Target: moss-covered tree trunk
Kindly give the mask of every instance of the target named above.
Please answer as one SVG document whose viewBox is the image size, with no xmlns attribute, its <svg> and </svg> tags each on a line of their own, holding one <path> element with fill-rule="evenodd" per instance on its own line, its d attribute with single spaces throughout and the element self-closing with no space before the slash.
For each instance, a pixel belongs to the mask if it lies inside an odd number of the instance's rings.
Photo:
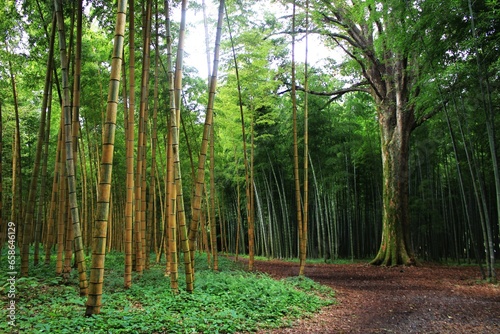
<svg viewBox="0 0 500 334">
<path fill-rule="evenodd" d="M 397 99 L 396 108 L 391 105 L 380 104 L 378 113 L 381 139 L 383 172 L 383 224 L 381 245 L 377 255 L 371 263 L 377 265 L 409 265 L 414 264 L 414 260 L 410 245 L 409 196 L 409 141 L 414 122 L 414 114 L 412 110 L 407 110 L 408 104 L 402 99 Z"/>
<path fill-rule="evenodd" d="M 313 4 L 320 16 L 319 27 L 324 29 L 322 33 L 332 39 L 335 44 L 340 46 L 353 61 L 359 65 L 359 73 L 365 80 L 348 88 L 329 93 L 334 98 L 346 93 L 357 91 L 370 93 L 377 107 L 377 114 L 380 130 L 383 166 L 383 215 L 382 240 L 379 251 L 371 263 L 377 265 L 409 265 L 415 262 L 410 248 L 409 193 L 409 173 L 408 168 L 410 136 L 413 130 L 435 114 L 440 108 L 428 111 L 416 105 L 416 99 L 424 88 L 421 78 L 422 72 L 427 66 L 420 57 L 421 52 L 420 44 L 408 38 L 408 27 L 412 27 L 415 23 L 413 15 L 418 16 L 418 12 L 412 6 L 400 5 L 400 2 L 375 1 L 374 6 L 368 6 L 364 3 L 320 1 Z"/>
</svg>

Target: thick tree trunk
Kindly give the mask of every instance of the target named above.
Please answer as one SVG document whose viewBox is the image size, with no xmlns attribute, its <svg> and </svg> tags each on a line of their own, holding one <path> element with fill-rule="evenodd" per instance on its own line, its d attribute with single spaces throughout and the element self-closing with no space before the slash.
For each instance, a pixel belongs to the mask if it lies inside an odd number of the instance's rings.
<svg viewBox="0 0 500 334">
<path fill-rule="evenodd" d="M 375 1 L 375 7 L 380 6 L 381 12 L 388 11 L 380 16 L 379 11 L 368 8 L 368 16 L 358 15 L 367 9 L 364 4 L 332 4 L 328 1 L 321 1 L 318 9 L 322 14 L 323 26 L 325 22 L 337 31 L 328 30 L 324 33 L 341 47 L 359 66 L 360 73 L 365 78 L 368 89 L 353 86 L 352 91 L 370 92 L 378 108 L 382 152 L 384 185 L 383 190 L 383 219 L 382 240 L 379 252 L 371 263 L 379 265 L 415 264 L 410 248 L 409 211 L 409 182 L 408 178 L 409 140 L 412 130 L 433 115 L 432 112 L 416 120 L 414 99 L 419 95 L 422 88 L 417 80 L 421 65 L 418 61 L 418 50 L 405 45 L 398 45 L 392 41 L 402 32 L 401 27 L 407 24 L 405 19 L 408 15 L 406 6 L 396 7 L 387 6 L 381 1 Z M 339 90 L 335 94 L 341 94 L 346 90 Z"/>
<path fill-rule="evenodd" d="M 402 107 L 408 104 L 402 103 L 400 99 L 397 99 L 396 107 L 382 105 L 379 114 L 379 120 L 381 140 L 384 185 L 383 190 L 383 224 L 381 245 L 377 255 L 371 264 L 378 265 L 411 265 L 415 263 L 410 247 L 409 194 L 409 140 L 413 124 L 413 111 Z"/>
</svg>

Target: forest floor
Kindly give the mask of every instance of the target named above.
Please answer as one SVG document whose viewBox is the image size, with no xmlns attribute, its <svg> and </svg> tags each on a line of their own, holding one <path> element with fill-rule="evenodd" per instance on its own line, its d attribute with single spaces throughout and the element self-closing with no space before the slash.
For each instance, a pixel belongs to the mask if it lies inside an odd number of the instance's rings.
<svg viewBox="0 0 500 334">
<path fill-rule="evenodd" d="M 258 333 L 406 333 L 500 333 L 500 286 L 484 283 L 478 267 L 464 266 L 459 267 L 425 264 L 415 267 L 380 267 L 357 263 L 359 264 L 311 264 L 306 266 L 305 276 L 330 287 L 336 291 L 337 304 L 324 308 L 321 312 L 310 317 L 296 321 L 292 327 L 272 330 L 263 330 Z M 255 269 L 269 274 L 275 278 L 281 278 L 298 275 L 298 264 L 276 260 L 269 261 L 255 261 Z"/>
</svg>

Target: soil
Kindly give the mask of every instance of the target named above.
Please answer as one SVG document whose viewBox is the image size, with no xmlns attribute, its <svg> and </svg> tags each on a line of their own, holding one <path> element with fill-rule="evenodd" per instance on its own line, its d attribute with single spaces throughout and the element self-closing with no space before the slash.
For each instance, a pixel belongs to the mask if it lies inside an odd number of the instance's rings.
<svg viewBox="0 0 500 334">
<path fill-rule="evenodd" d="M 275 334 L 286 333 L 489 333 L 500 333 L 500 286 L 482 282 L 479 267 L 454 267 L 428 264 L 409 267 L 381 267 L 364 264 L 312 264 L 306 266 L 305 276 L 325 285 L 332 287 L 336 292 L 337 303 L 324 309 L 311 317 L 296 321 L 292 327 L 258 332 Z M 275 278 L 281 278 L 298 275 L 298 264 L 273 260 L 271 261 L 255 261 L 255 270 L 268 273 Z"/>
</svg>

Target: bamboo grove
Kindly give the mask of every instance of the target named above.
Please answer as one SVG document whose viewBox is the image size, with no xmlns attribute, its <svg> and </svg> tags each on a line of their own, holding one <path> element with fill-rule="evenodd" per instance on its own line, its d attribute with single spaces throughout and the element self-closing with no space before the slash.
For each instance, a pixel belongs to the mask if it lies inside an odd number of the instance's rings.
<svg viewBox="0 0 500 334">
<path fill-rule="evenodd" d="M 195 289 L 194 253 L 203 251 L 215 271 L 218 254 L 248 254 L 250 271 L 255 257 L 300 258 L 300 275 L 308 258 L 322 258 L 327 262 L 342 258 L 365 258 L 382 265 L 414 264 L 416 259 L 478 262 L 485 277 L 495 281 L 495 253 L 499 251 L 500 185 L 497 155 L 499 48 L 498 4 L 488 2 L 446 1 L 437 7 L 429 2 L 408 2 L 276 1 L 268 9 L 263 2 L 237 1 L 127 1 L 64 2 L 6 2 L 1 19 L 0 126 L 0 246 L 5 247 L 8 221 L 15 222 L 22 276 L 29 275 L 29 265 L 48 265 L 55 254 L 55 274 L 68 278 L 74 267 L 79 273 L 80 295 L 88 295 L 86 315 L 100 313 L 106 252 L 125 252 L 124 286 L 130 288 L 134 271 L 139 277 L 154 262 L 163 263 L 173 292 Z M 186 64 L 193 46 L 186 43 L 186 35 L 203 33 L 208 74 Z M 189 13 L 205 16 L 194 29 Z M 178 286 L 179 273 L 185 274 L 186 287 Z"/>
</svg>

